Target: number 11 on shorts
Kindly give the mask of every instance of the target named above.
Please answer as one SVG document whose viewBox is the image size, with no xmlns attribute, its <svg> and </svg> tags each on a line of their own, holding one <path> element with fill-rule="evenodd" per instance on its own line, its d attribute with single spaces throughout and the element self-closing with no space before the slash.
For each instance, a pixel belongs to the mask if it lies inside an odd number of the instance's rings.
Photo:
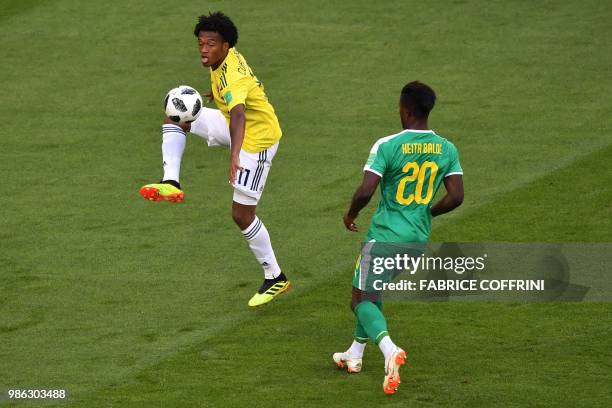
<svg viewBox="0 0 612 408">
<path fill-rule="evenodd" d="M 246 186 L 249 178 L 250 172 L 250 170 L 248 169 L 244 169 L 244 171 L 240 170 L 239 171 L 238 179 L 237 180 L 237 184 L 240 185 Z M 242 181 L 243 175 L 244 172 L 245 174 L 244 181 Z"/>
</svg>

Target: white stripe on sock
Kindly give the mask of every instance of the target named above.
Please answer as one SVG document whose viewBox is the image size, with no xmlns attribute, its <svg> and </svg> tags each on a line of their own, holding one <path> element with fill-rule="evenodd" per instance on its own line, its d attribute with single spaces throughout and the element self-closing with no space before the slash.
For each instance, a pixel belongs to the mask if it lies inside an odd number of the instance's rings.
<svg viewBox="0 0 612 408">
<path fill-rule="evenodd" d="M 276 259 L 272 246 L 269 234 L 265 226 L 258 217 L 255 217 L 254 221 L 244 230 L 242 232 L 251 250 L 262 267 L 266 279 L 273 279 L 279 276 L 281 272 L 281 270 Z"/>
</svg>

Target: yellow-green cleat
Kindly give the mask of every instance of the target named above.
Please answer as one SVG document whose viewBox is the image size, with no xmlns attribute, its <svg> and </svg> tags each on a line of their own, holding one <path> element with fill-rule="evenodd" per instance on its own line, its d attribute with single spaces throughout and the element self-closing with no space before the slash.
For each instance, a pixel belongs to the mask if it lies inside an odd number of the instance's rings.
<svg viewBox="0 0 612 408">
<path fill-rule="evenodd" d="M 166 182 L 160 182 L 162 183 L 150 184 L 141 187 L 139 192 L 142 197 L 150 201 L 168 201 L 174 203 L 181 203 L 184 199 L 184 192 L 180 189 L 180 185 L 175 182 L 177 186 Z"/>
<path fill-rule="evenodd" d="M 281 275 L 274 279 L 266 279 L 258 291 L 248 302 L 248 306 L 253 307 L 260 306 L 269 302 L 282 293 L 286 292 L 291 286 L 291 282 L 286 279 L 285 275 L 281 273 Z"/>
</svg>

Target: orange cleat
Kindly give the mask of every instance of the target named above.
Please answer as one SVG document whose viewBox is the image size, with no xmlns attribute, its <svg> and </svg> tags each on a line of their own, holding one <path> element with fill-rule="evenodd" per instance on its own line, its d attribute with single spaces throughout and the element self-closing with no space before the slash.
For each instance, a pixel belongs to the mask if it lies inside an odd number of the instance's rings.
<svg viewBox="0 0 612 408">
<path fill-rule="evenodd" d="M 392 354 L 389 359 L 386 366 L 386 373 L 383 384 L 383 389 L 386 394 L 395 394 L 399 386 L 400 382 L 400 377 L 399 370 L 401 366 L 405 364 L 406 360 L 406 352 L 398 347 Z"/>
<path fill-rule="evenodd" d="M 348 373 L 357 373 L 361 372 L 362 364 L 362 359 L 352 358 L 345 352 L 340 352 L 338 353 L 334 353 L 332 356 L 334 362 L 339 369 L 346 369 Z"/>
<path fill-rule="evenodd" d="M 142 197 L 147 200 L 152 201 L 168 201 L 174 203 L 179 203 L 183 202 L 184 198 L 184 192 L 178 188 L 171 184 L 161 183 L 156 184 L 149 184 L 141 187 L 139 192 Z"/>
</svg>

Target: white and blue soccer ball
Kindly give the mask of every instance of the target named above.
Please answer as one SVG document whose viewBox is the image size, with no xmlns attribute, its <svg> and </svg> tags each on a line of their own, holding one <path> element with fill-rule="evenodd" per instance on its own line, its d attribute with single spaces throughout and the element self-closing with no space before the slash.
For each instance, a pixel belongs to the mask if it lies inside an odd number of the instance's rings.
<svg viewBox="0 0 612 408">
<path fill-rule="evenodd" d="M 199 93 L 194 88 L 185 85 L 181 85 L 169 91 L 164 99 L 164 109 L 167 117 L 174 122 L 178 124 L 185 124 L 193 122 L 200 114 L 202 110 L 202 99 Z"/>
</svg>

